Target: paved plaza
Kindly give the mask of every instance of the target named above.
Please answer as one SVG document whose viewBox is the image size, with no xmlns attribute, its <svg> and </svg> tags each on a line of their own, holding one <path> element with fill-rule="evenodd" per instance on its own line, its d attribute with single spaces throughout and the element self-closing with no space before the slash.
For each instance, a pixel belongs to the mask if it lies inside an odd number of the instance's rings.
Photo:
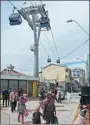
<svg viewBox="0 0 90 125">
<path fill-rule="evenodd" d="M 69 102 L 68 104 L 67 100 L 64 100 L 62 104 L 56 102 L 56 111 L 59 122 L 59 124 L 71 124 L 74 116 L 74 114 L 76 110 L 77 104 L 78 106 L 79 98 L 77 97 L 73 97 L 70 104 Z M 18 113 L 17 111 L 13 113 L 11 113 L 10 107 L 4 107 L 6 108 L 1 108 L 1 124 L 22 124 L 17 121 Z M 27 108 L 29 112 L 29 116 L 25 117 L 25 124 L 29 124 L 32 123 L 32 115 L 35 109 L 39 102 L 39 101 L 35 99 L 35 100 L 28 101 L 28 103 Z M 42 124 L 45 123 L 44 119 L 43 121 L 42 119 Z M 42 110 L 41 111 L 42 113 Z"/>
</svg>

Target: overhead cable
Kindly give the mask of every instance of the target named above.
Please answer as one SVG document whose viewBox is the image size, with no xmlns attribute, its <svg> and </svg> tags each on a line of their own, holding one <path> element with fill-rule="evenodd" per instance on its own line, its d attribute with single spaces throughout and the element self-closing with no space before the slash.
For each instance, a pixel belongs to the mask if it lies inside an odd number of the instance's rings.
<svg viewBox="0 0 90 125">
<path fill-rule="evenodd" d="M 86 40 L 86 41 L 81 44 L 73 50 L 61 58 L 59 59 L 61 60 L 65 58 L 71 54 L 78 49 L 88 42 L 89 39 Z"/>
<path fill-rule="evenodd" d="M 41 41 L 40 42 L 41 44 L 48 57 L 49 57 L 49 55 Z"/>
<path fill-rule="evenodd" d="M 59 58 L 58 50 L 57 52 L 57 48 L 54 37 L 52 30 L 51 28 L 51 33 L 53 41 L 55 48 L 56 52 Z"/>
</svg>

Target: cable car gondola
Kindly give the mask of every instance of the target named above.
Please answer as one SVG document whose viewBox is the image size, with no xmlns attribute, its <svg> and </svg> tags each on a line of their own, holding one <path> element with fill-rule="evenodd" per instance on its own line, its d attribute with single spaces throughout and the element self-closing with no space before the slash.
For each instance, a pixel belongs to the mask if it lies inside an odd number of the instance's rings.
<svg viewBox="0 0 90 125">
<path fill-rule="evenodd" d="M 47 62 L 50 63 L 51 62 L 51 58 L 49 57 L 48 56 Z"/>
<path fill-rule="evenodd" d="M 48 17 L 47 16 L 45 17 L 41 17 L 41 23 L 40 21 L 41 28 L 47 27 L 45 28 L 50 29 L 50 22 Z"/>
<path fill-rule="evenodd" d="M 20 25 L 22 23 L 22 19 L 19 13 L 14 13 L 10 15 L 9 20 L 11 26 L 16 25 Z"/>
<path fill-rule="evenodd" d="M 59 64 L 60 64 L 60 59 L 58 58 L 56 62 Z"/>
</svg>

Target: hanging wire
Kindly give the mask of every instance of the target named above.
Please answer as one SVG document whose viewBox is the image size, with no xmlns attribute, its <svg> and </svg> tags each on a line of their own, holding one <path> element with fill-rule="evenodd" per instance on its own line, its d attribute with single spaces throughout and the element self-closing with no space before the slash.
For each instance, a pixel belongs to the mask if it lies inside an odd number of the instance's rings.
<svg viewBox="0 0 90 125">
<path fill-rule="evenodd" d="M 72 51 L 67 54 L 61 58 L 59 59 L 61 60 L 65 58 L 71 54 L 78 49 L 88 42 L 90 39 L 87 39 L 86 41 L 81 44 Z M 56 51 L 58 55 L 57 49 L 53 35 L 52 30 L 51 31 L 51 32 L 53 40 L 56 50 Z M 17 7 L 14 6 L 14 4 L 11 4 L 13 3 L 9 0 L 8 1 L 14 8 L 18 10 Z M 43 44 L 41 43 L 43 42 L 40 42 L 42 46 L 47 54 L 48 55 L 49 55 L 46 50 Z"/>
<path fill-rule="evenodd" d="M 89 39 L 86 40 L 86 41 L 81 44 L 73 50 L 61 58 L 60 59 L 60 60 L 65 58 L 71 54 L 78 49 L 88 42 Z"/>
<path fill-rule="evenodd" d="M 34 6 L 34 5 L 31 0 L 29 0 L 32 6 Z"/>
<path fill-rule="evenodd" d="M 15 7 L 13 3 L 9 0 L 7 1 L 15 8 L 13 9 L 17 9 L 18 11 L 17 7 Z"/>
<path fill-rule="evenodd" d="M 50 57 L 44 46 L 40 40 L 40 42 L 44 50 L 48 57 Z M 11 1 L 8 0 L 8 1 L 14 8 L 18 10 Z M 30 0 L 28 1 L 32 2 Z M 32 5 L 34 6 L 33 3 Z"/>
<path fill-rule="evenodd" d="M 55 41 L 52 30 L 51 28 L 51 33 L 53 41 L 55 48 L 56 52 L 59 58 L 58 50 L 57 52 L 57 47 Z"/>
<path fill-rule="evenodd" d="M 49 44 L 50 48 L 52 52 L 53 55 L 54 53 L 54 52 L 49 40 L 47 35 L 45 31 L 44 32 L 44 33 Z"/>
<path fill-rule="evenodd" d="M 41 44 L 48 57 L 50 57 L 44 46 L 40 40 L 40 42 Z"/>
<path fill-rule="evenodd" d="M 40 0 L 41 4 L 42 6 L 43 4 L 42 0 Z"/>
</svg>

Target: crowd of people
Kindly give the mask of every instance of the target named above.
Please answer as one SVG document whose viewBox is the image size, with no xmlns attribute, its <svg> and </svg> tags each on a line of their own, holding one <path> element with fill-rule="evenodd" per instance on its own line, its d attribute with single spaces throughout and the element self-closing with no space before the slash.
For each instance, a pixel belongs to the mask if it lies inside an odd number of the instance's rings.
<svg viewBox="0 0 90 125">
<path fill-rule="evenodd" d="M 36 108 L 32 116 L 32 123 L 35 124 L 39 124 L 43 123 L 41 121 L 41 115 L 43 119 L 44 120 L 46 121 L 45 124 L 58 124 L 58 120 L 56 112 L 55 101 L 55 99 L 58 103 L 57 97 L 56 99 L 57 91 L 56 86 L 53 86 L 50 91 L 46 93 L 44 89 L 42 87 L 41 89 L 39 95 L 40 93 L 40 100 L 37 107 Z M 18 108 L 18 119 L 17 117 L 18 121 L 18 122 L 22 122 L 23 125 L 24 123 L 24 116 L 28 116 L 29 114 L 26 106 L 27 100 L 27 96 L 23 90 L 21 89 L 15 89 L 11 90 L 11 88 L 9 91 L 5 90 L 3 92 L 3 106 L 4 108 L 4 104 L 6 101 L 6 106 L 11 106 L 11 112 L 13 113 L 16 109 L 17 106 Z M 86 115 L 87 111 L 90 111 L 90 104 L 87 105 L 84 105 L 82 102 L 81 104 L 82 100 L 81 98 L 80 103 L 78 110 L 79 109 L 77 116 L 74 121 L 73 124 L 82 124 L 84 123 L 84 119 Z M 60 94 L 60 103 L 61 101 L 61 92 Z M 90 96 L 88 96 L 89 100 L 90 100 Z M 42 108 L 42 114 L 41 112 L 40 108 L 41 110 Z M 90 121 L 88 120 L 89 122 L 87 123 L 90 123 Z M 88 102 L 90 103 L 90 101 Z M 90 115 L 90 112 L 89 113 Z"/>
</svg>

